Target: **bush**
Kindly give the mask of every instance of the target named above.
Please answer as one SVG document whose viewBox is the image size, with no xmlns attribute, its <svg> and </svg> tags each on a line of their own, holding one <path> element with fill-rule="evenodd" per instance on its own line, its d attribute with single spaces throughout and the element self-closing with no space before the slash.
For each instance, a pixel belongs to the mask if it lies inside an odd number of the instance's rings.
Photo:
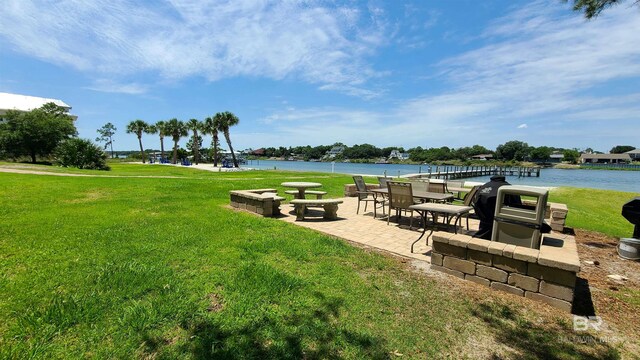
<svg viewBox="0 0 640 360">
<path fill-rule="evenodd" d="M 56 148 L 55 153 L 56 163 L 61 166 L 68 167 L 76 167 L 80 169 L 109 170 L 111 169 L 106 163 L 107 156 L 101 148 L 90 141 L 85 139 L 72 138 L 64 141 Z"/>
</svg>

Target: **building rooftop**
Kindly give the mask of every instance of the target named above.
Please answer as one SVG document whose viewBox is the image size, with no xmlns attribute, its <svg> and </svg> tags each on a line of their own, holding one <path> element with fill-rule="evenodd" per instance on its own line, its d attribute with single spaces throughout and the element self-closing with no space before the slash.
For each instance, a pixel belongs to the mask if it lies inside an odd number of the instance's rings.
<svg viewBox="0 0 640 360">
<path fill-rule="evenodd" d="M 581 158 L 590 159 L 630 159 L 630 157 L 628 153 L 624 153 L 622 154 L 583 154 L 582 153 Z"/>
<path fill-rule="evenodd" d="M 71 109 L 71 106 L 70 106 L 61 100 L 57 99 L 45 98 L 0 92 L 0 111 L 12 110 L 25 111 L 29 111 L 40 107 L 47 103 L 51 102 L 67 109 Z"/>
</svg>

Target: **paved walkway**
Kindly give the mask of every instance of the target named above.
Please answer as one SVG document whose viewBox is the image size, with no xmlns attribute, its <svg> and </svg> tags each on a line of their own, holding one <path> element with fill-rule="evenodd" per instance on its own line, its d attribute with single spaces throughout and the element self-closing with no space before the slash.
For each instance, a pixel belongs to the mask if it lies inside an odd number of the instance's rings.
<svg viewBox="0 0 640 360">
<path fill-rule="evenodd" d="M 378 209 L 378 217 L 374 219 L 373 214 L 372 204 L 369 204 L 367 211 L 363 211 L 364 203 L 361 204 L 360 214 L 356 214 L 358 199 L 354 197 L 341 198 L 345 202 L 339 205 L 338 220 L 329 221 L 322 219 L 322 208 L 311 208 L 308 216 L 302 221 L 295 221 L 296 217 L 292 205 L 285 203 L 281 205 L 282 215 L 280 219 L 297 225 L 309 228 L 356 243 L 396 254 L 405 257 L 425 261 L 430 263 L 431 239 L 429 239 L 429 247 L 425 243 L 425 239 L 429 231 L 414 247 L 414 253 L 410 252 L 411 245 L 420 235 L 422 231 L 418 214 L 414 213 L 413 229 L 409 230 L 409 220 L 407 216 L 402 216 L 401 225 L 397 223 L 395 215 L 391 217 L 391 222 L 387 226 L 387 217 Z M 479 221 L 470 219 L 469 224 L 472 229 L 477 229 Z M 466 232 L 466 224 L 463 218 L 463 232 Z"/>
</svg>

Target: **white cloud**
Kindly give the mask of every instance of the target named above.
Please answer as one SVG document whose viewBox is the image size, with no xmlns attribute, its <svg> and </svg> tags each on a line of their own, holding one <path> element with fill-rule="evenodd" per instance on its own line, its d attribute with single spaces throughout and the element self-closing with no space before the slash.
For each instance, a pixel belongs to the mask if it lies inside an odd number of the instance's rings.
<svg viewBox="0 0 640 360">
<path fill-rule="evenodd" d="M 294 77 L 312 83 L 360 96 L 374 96 L 362 85 L 376 73 L 364 59 L 374 48 L 384 43 L 383 34 L 384 23 L 380 9 L 372 9 L 371 19 L 361 12 L 367 10 L 347 6 L 329 9 L 320 2 L 232 0 L 228 1 L 205 1 L 173 0 L 160 4 L 147 5 L 141 2 L 125 0 L 62 1 L 53 3 L 48 1 L 8 0 L 3 5 L 3 19 L 0 23 L 0 34 L 20 52 L 57 64 L 70 66 L 101 78 L 133 76 L 139 74 L 160 75 L 165 79 L 172 80 L 201 75 L 211 81 L 238 76 L 252 76 L 279 79 Z"/>
<path fill-rule="evenodd" d="M 572 147 L 603 141 L 637 143 L 638 131 L 619 131 L 640 118 L 640 36 L 640 18 L 623 7 L 613 7 L 593 21 L 584 21 L 582 17 L 554 4 L 536 2 L 498 20 L 486 29 L 483 39 L 492 38 L 490 43 L 439 63 L 439 78 L 448 82 L 449 90 L 441 94 L 419 96 L 382 111 L 362 111 L 351 109 L 302 109 L 292 112 L 275 112 L 270 119 L 276 130 L 286 133 L 280 143 L 289 143 L 293 135 L 305 143 L 314 138 L 319 143 L 326 144 L 336 141 L 359 143 L 369 142 L 381 146 L 397 145 L 408 146 L 464 146 L 479 144 L 491 147 L 523 136 L 522 128 L 530 144 Z M 597 129 L 613 129 L 620 125 L 616 131 L 601 132 Z M 618 91 L 617 81 L 625 81 Z"/>
<path fill-rule="evenodd" d="M 114 93 L 119 93 L 136 95 L 146 93 L 149 88 L 145 85 L 137 83 L 122 84 L 116 83 L 111 80 L 107 79 L 99 79 L 95 81 L 94 85 L 86 87 L 88 89 L 101 92 Z"/>
</svg>

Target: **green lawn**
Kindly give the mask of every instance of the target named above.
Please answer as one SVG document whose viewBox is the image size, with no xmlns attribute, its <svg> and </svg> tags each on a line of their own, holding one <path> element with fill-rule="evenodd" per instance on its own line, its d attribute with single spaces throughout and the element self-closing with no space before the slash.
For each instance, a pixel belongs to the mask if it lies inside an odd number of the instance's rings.
<svg viewBox="0 0 640 360">
<path fill-rule="evenodd" d="M 563 187 L 550 191 L 550 201 L 567 204 L 569 211 L 567 219 L 567 226 L 587 230 L 599 232 L 614 237 L 631 237 L 633 230 L 633 225 L 626 220 L 621 214 L 622 206 L 627 202 L 635 197 L 640 196 L 640 193 L 633 193 L 605 190 L 587 189 Z"/>
<path fill-rule="evenodd" d="M 285 180 L 320 181 L 332 197 L 342 196 L 343 185 L 352 179 L 343 175 L 264 171 L 217 173 L 177 167 L 121 164 L 114 163 L 112 172 L 72 170 L 68 172 L 124 177 L 66 177 L 0 173 L 0 358 L 187 358 L 396 358 L 453 358 L 495 355 L 491 349 L 479 350 L 485 342 L 495 343 L 498 355 L 517 358 L 617 358 L 619 349 L 609 343 L 583 344 L 561 340 L 574 335 L 567 317 L 547 316 L 545 322 L 517 301 L 504 300 L 489 290 L 469 295 L 444 279 L 414 271 L 396 258 L 357 248 L 336 239 L 280 221 L 228 209 L 228 190 L 275 187 Z M 56 168 L 39 167 L 45 170 L 64 171 Z"/>
</svg>

